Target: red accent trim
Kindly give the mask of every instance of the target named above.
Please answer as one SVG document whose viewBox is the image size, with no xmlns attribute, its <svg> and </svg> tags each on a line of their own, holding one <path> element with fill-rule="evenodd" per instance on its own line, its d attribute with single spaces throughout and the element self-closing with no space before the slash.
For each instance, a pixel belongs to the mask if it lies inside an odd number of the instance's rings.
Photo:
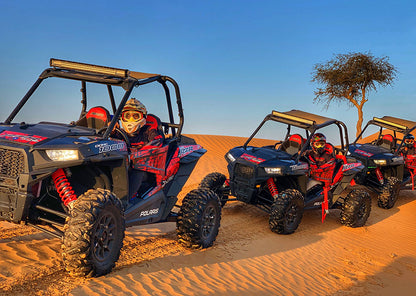
<svg viewBox="0 0 416 296">
<path fill-rule="evenodd" d="M 30 144 L 32 145 L 47 139 L 47 137 L 44 137 L 35 135 L 31 135 L 17 132 L 8 131 L 4 131 L 0 133 L 0 138 L 2 138 L 13 141 Z"/>
</svg>

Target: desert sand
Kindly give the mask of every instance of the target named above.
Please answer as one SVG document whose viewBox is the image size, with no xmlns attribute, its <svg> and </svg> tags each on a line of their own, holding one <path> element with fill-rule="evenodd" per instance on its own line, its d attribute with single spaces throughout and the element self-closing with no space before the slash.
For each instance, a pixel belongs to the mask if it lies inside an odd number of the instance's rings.
<svg viewBox="0 0 416 296">
<path fill-rule="evenodd" d="M 213 247 L 201 250 L 190 250 L 181 246 L 177 240 L 175 223 L 164 223 L 128 228 L 120 259 L 111 273 L 105 276 L 87 279 L 70 277 L 63 268 L 60 252 L 60 240 L 26 226 L 0 222 L 0 295 L 416 295 L 416 191 L 403 190 L 394 208 L 386 210 L 377 207 L 376 196 L 372 195 L 373 205 L 371 215 L 363 228 L 351 228 L 340 225 L 338 210 L 331 210 L 324 223 L 321 223 L 320 210 L 306 212 L 297 231 L 290 235 L 279 235 L 269 231 L 268 214 L 255 207 L 236 201 L 229 202 L 223 207 L 220 231 Z M 201 159 L 185 186 L 179 198 L 198 186 L 200 181 L 206 174 L 216 171 L 227 174 L 224 154 L 232 147 L 243 144 L 246 139 L 236 137 L 191 135 L 208 151 Z"/>
</svg>

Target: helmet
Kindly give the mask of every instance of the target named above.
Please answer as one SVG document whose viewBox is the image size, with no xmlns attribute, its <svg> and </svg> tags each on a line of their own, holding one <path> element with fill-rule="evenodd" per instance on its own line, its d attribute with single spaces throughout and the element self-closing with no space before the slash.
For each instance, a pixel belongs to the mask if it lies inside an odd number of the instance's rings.
<svg viewBox="0 0 416 296">
<path fill-rule="evenodd" d="M 312 150 L 318 153 L 322 153 L 324 151 L 326 143 L 326 137 L 321 133 L 317 133 L 313 135 L 311 141 Z"/>
<path fill-rule="evenodd" d="M 414 146 L 415 139 L 413 135 L 412 134 L 408 134 L 404 137 L 403 142 L 404 140 L 404 145 L 409 148 L 410 148 Z"/>
<path fill-rule="evenodd" d="M 130 135 L 134 135 L 138 132 L 140 128 L 144 126 L 146 122 L 147 111 L 145 106 L 141 102 L 134 98 L 130 98 L 126 103 L 122 111 L 121 118 L 121 123 L 124 130 Z"/>
</svg>

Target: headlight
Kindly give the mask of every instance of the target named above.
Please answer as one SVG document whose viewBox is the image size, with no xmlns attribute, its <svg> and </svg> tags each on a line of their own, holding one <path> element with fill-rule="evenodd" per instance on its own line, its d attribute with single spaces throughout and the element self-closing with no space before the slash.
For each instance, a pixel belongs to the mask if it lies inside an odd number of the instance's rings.
<svg viewBox="0 0 416 296">
<path fill-rule="evenodd" d="M 267 174 L 282 174 L 282 168 L 278 167 L 280 168 L 271 168 L 265 167 L 267 168 L 264 168 Z"/>
<path fill-rule="evenodd" d="M 77 150 L 46 150 L 46 153 L 49 158 L 54 161 L 62 161 L 77 160 L 79 159 Z"/>
<path fill-rule="evenodd" d="M 384 159 L 376 160 L 378 159 L 374 160 L 374 163 L 377 165 L 383 166 L 387 164 L 387 161 Z"/>
<path fill-rule="evenodd" d="M 234 162 L 236 159 L 229 153 L 227 153 L 227 158 L 232 162 Z"/>
</svg>

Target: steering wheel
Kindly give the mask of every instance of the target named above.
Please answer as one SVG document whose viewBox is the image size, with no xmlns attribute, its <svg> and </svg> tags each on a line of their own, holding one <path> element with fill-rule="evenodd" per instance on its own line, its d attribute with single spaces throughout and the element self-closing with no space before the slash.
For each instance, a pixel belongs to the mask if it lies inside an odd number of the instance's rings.
<svg viewBox="0 0 416 296">
<path fill-rule="evenodd" d="M 128 151 L 130 151 L 130 146 L 131 144 L 128 136 L 126 132 L 118 127 L 116 127 L 112 130 L 118 132 L 126 143 L 127 145 Z M 97 133 L 101 135 L 105 133 L 105 132 L 108 128 L 109 127 L 104 127 L 100 129 L 99 129 Z"/>
</svg>

